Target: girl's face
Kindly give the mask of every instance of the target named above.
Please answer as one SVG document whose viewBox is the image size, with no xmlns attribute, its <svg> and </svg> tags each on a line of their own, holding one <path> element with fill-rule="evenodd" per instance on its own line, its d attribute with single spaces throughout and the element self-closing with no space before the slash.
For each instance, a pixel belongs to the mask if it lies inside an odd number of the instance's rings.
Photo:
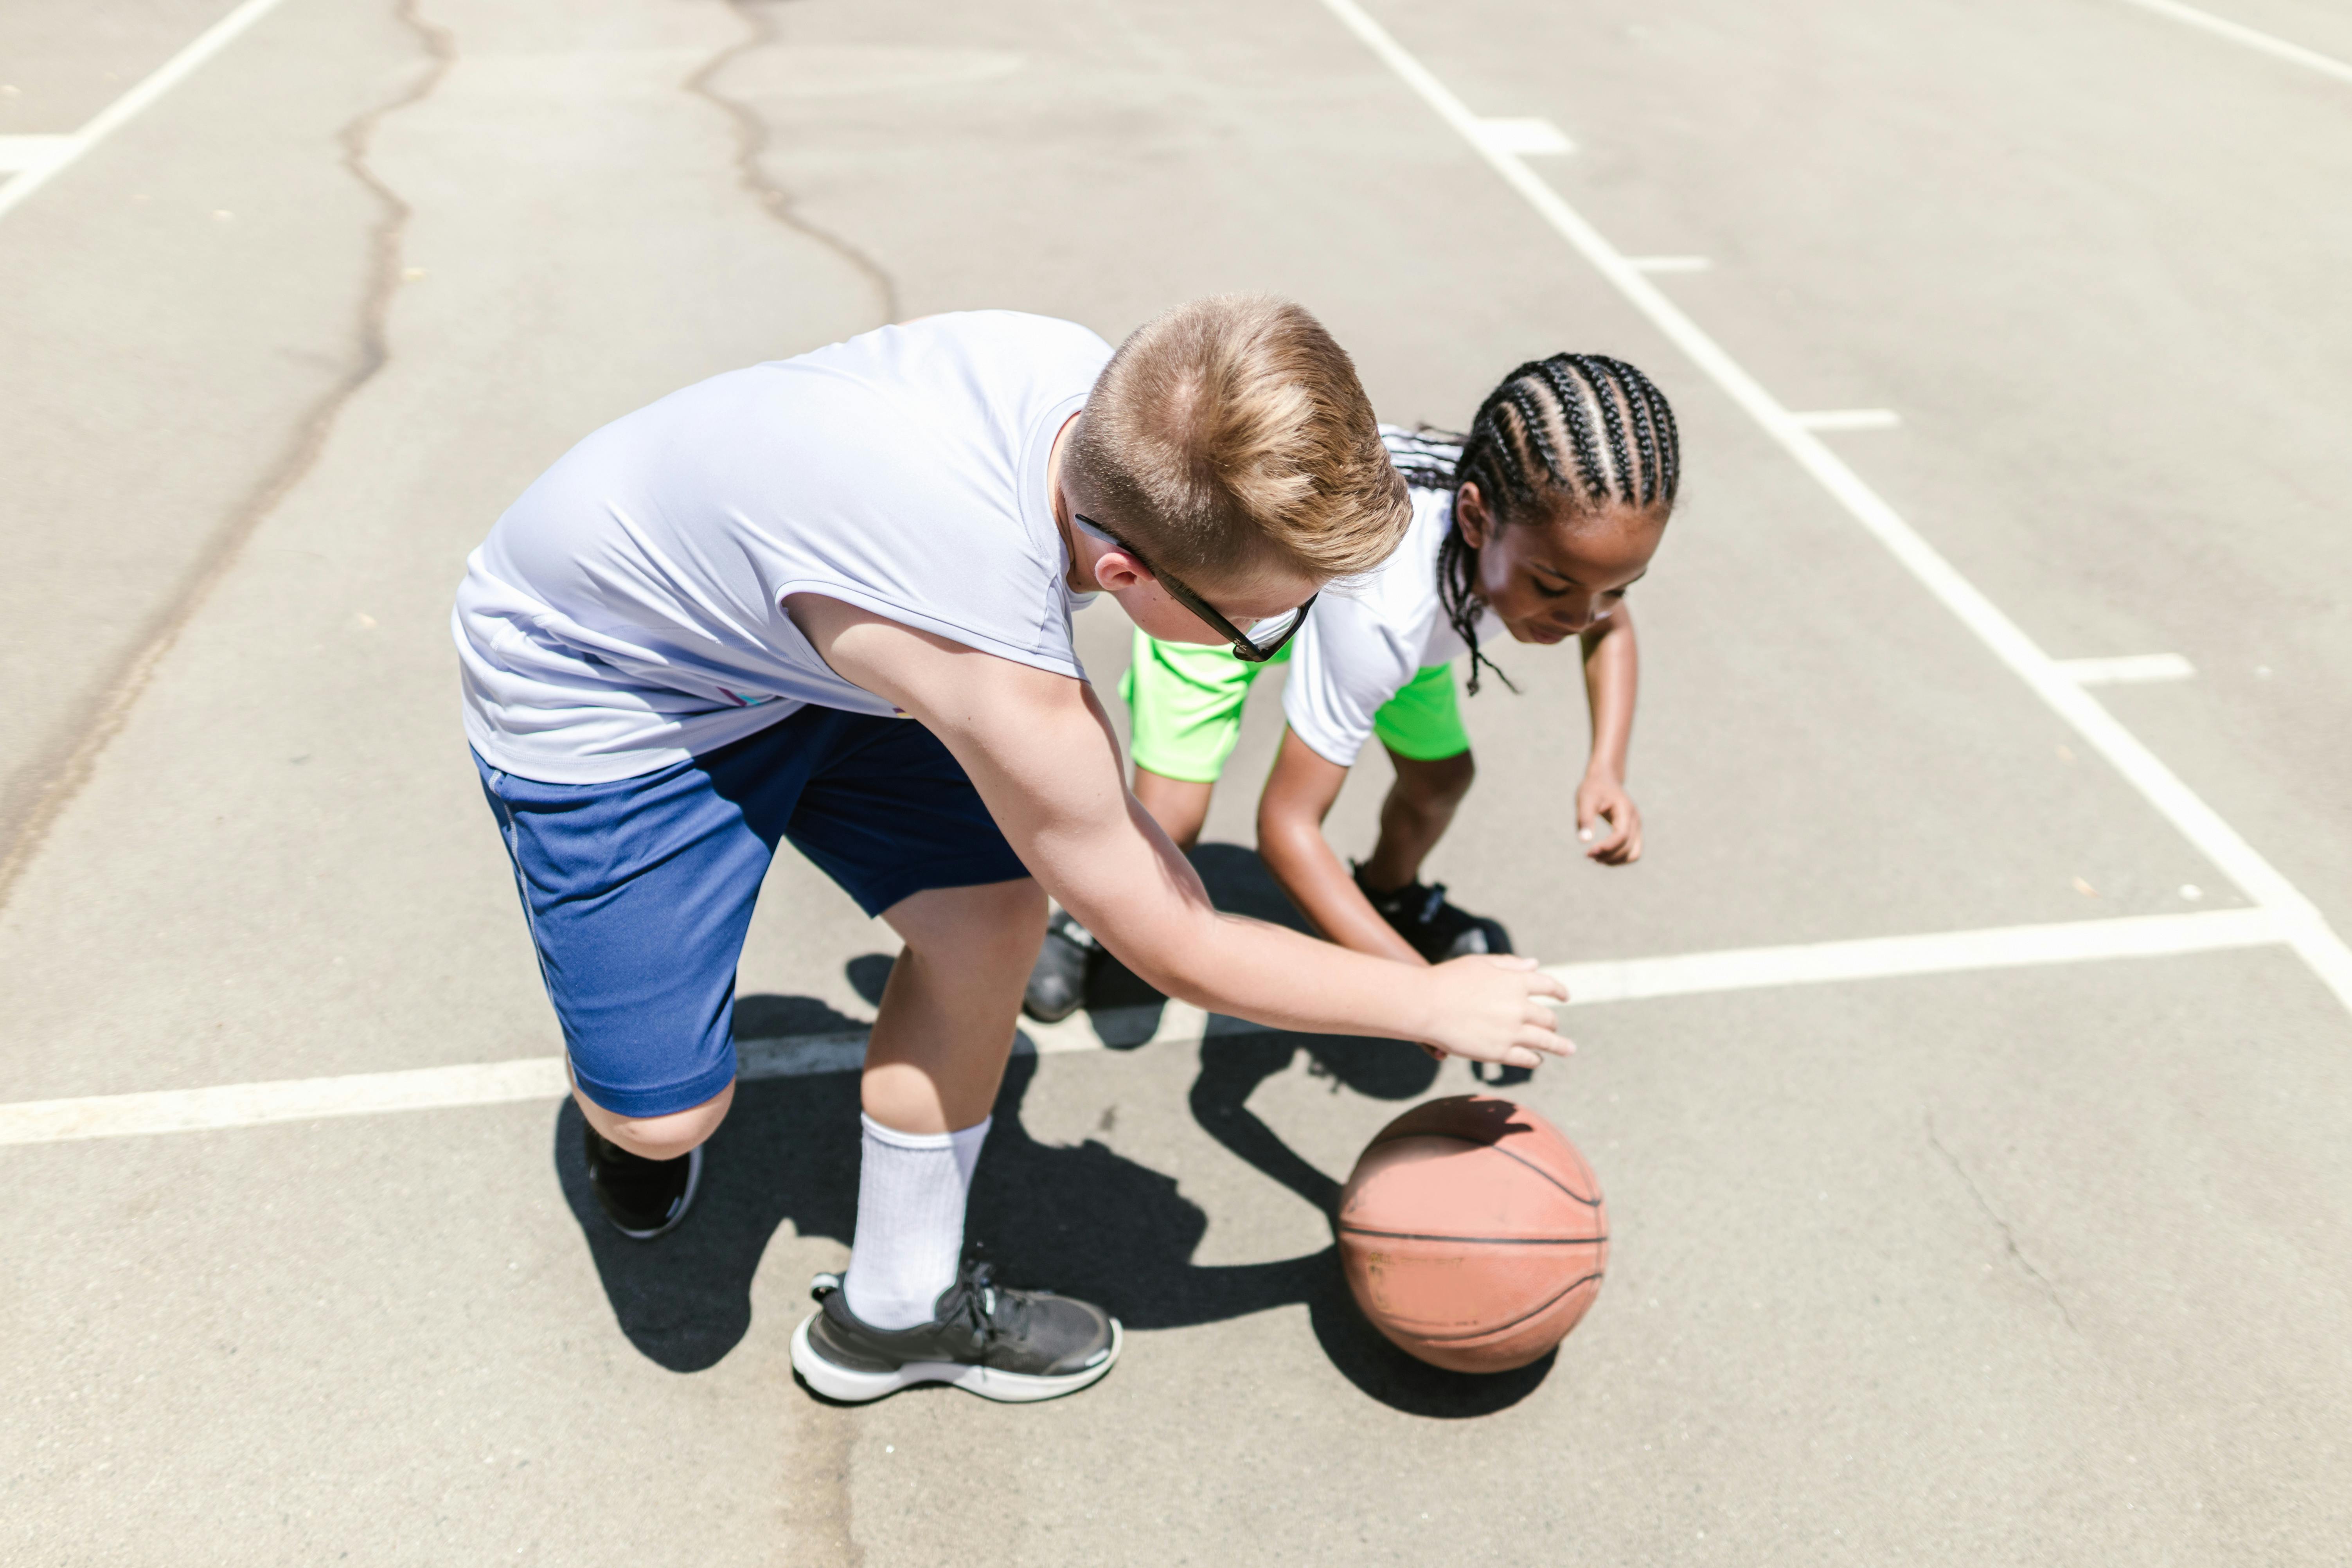
<svg viewBox="0 0 2352 1568">
<path fill-rule="evenodd" d="M 1584 633 L 1608 619 L 1633 583 L 1643 575 L 1661 541 L 1667 516 L 1665 508 L 1637 510 L 1610 501 L 1596 509 L 1558 508 L 1549 518 L 1498 526 L 1475 483 L 1465 483 L 1455 497 L 1455 526 L 1477 551 L 1475 592 L 1504 623 L 1515 641 L 1549 646 Z"/>
</svg>

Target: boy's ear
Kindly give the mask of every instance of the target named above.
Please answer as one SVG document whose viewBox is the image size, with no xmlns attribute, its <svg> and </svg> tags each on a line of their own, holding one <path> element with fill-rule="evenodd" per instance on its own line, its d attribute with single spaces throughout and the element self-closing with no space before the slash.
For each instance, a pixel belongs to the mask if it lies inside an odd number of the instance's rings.
<svg viewBox="0 0 2352 1568">
<path fill-rule="evenodd" d="M 1103 588 L 1115 592 L 1152 581 L 1151 574 L 1125 551 L 1113 547 L 1096 558 L 1093 570 L 1096 580 Z"/>
</svg>

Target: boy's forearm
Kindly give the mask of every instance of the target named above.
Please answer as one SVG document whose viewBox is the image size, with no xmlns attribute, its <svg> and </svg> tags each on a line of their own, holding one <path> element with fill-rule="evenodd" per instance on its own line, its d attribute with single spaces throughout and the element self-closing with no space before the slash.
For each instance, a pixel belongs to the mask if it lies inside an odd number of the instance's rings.
<svg viewBox="0 0 2352 1568">
<path fill-rule="evenodd" d="M 1212 1011 L 1300 1032 L 1363 1035 L 1419 1040 L 1436 1026 L 1426 1016 L 1436 994 L 1423 983 L 1431 972 L 1355 952 L 1286 929 L 1222 913 L 1213 909 L 1195 870 L 1138 805 L 1129 826 L 1146 830 L 1141 837 L 1048 834 L 1022 846 L 1034 873 L 1121 962 L 1161 993 Z"/>
<path fill-rule="evenodd" d="M 1213 1013 L 1241 1016 L 1276 1029 L 1421 1040 L 1435 1037 L 1439 1026 L 1423 1016 L 1433 997 L 1426 982 L 1431 973 L 1415 956 L 1412 965 L 1350 951 L 1287 929 L 1232 915 L 1215 914 L 1213 926 L 1182 946 L 1162 973 L 1143 976 L 1167 994 Z"/>
<path fill-rule="evenodd" d="M 1638 650 L 1630 608 L 1621 605 L 1610 618 L 1582 638 L 1583 665 L 1591 719 L 1591 750 L 1589 769 L 1622 780 L 1626 771 L 1638 683 Z"/>
</svg>

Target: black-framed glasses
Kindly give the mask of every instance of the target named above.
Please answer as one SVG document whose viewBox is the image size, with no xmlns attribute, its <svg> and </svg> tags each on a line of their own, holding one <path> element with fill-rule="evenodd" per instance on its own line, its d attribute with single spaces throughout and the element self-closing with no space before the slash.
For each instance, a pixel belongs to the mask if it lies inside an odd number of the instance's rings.
<svg viewBox="0 0 2352 1568">
<path fill-rule="evenodd" d="M 1071 513 L 1076 521 L 1121 549 L 1145 569 L 1186 609 L 1231 644 L 1234 656 L 1245 663 L 1264 663 L 1275 658 L 1300 629 L 1318 595 L 1311 595 L 1298 607 L 1283 617 L 1280 632 L 1264 644 L 1239 628 L 1174 576 L 1152 565 L 1139 550 L 1105 527 L 1081 513 Z"/>
</svg>

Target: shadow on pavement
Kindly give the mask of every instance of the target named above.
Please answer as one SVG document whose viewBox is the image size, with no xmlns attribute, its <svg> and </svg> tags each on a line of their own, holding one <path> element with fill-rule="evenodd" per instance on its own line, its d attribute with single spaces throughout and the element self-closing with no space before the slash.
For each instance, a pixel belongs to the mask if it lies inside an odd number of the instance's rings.
<svg viewBox="0 0 2352 1568">
<path fill-rule="evenodd" d="M 1468 1377 L 1427 1366 L 1387 1343 L 1357 1312 L 1332 1247 L 1274 1263 L 1200 1267 L 1190 1260 L 1207 1229 L 1206 1216 L 1168 1177 L 1090 1140 L 1071 1148 L 1040 1143 L 1028 1135 L 1021 1110 L 1037 1060 L 1021 1056 L 1009 1068 L 971 1201 L 969 1228 L 1010 1282 L 1066 1291 L 1100 1302 L 1133 1330 L 1178 1329 L 1302 1302 L 1332 1364 L 1363 1393 L 1407 1413 L 1441 1418 L 1478 1415 L 1513 1405 L 1544 1381 L 1551 1357 L 1511 1373 Z M 605 1224 L 586 1183 L 578 1109 L 567 1100 L 555 1121 L 554 1165 L 623 1332 L 652 1362 L 681 1373 L 704 1370 L 720 1361 L 750 1331 L 751 1283 L 765 1248 L 782 1224 L 847 1244 L 853 1232 L 858 1163 L 858 1078 L 845 1072 L 740 1084 L 732 1110 L 710 1144 L 695 1214 L 678 1231 L 650 1245 L 628 1242 Z M 1328 1217 L 1339 1184 L 1297 1154 L 1245 1105 L 1256 1087 L 1307 1052 L 1309 1071 L 1378 1100 L 1411 1100 L 1433 1086 L 1437 1065 L 1415 1047 L 1396 1042 L 1250 1032 L 1218 1035 L 1204 1042 L 1189 1106 L 1202 1127 L 1234 1153 Z M 1227 846 L 1204 846 L 1199 858 L 1221 907 L 1297 923 L 1254 854 Z M 739 1031 L 747 1037 L 848 1029 L 856 1024 L 812 998 L 753 995 L 738 1000 Z M 856 988 L 880 987 L 872 957 L 854 961 Z"/>
</svg>

